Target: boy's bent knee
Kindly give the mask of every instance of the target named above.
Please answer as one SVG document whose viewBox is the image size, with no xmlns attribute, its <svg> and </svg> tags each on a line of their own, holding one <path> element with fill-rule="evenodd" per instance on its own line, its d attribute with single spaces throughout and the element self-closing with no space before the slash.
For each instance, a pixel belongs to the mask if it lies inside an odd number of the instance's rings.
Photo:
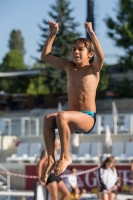
<svg viewBox="0 0 133 200">
<path fill-rule="evenodd" d="M 50 115 L 48 113 L 44 118 L 44 124 L 48 123 L 50 120 Z"/>
<path fill-rule="evenodd" d="M 53 126 L 54 121 L 53 116 L 52 118 L 50 114 L 47 114 L 44 118 L 44 125 L 46 128 L 46 126 L 55 128 Z"/>
<path fill-rule="evenodd" d="M 67 116 L 66 112 L 62 111 L 60 112 L 59 112 L 56 118 L 57 120 L 62 121 L 67 121 Z"/>
<path fill-rule="evenodd" d="M 44 120 L 48 120 L 51 116 L 52 115 L 49 114 L 45 115 Z"/>
</svg>

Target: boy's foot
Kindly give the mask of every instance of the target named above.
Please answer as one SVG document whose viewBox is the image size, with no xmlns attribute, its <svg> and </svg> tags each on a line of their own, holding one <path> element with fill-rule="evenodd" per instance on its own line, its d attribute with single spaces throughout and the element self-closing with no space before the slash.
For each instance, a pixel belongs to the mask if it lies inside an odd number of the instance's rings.
<svg viewBox="0 0 133 200">
<path fill-rule="evenodd" d="M 49 176 L 53 170 L 55 166 L 56 162 L 54 160 L 49 163 L 51 164 L 48 163 L 46 167 L 42 173 L 41 178 L 41 180 L 44 184 L 45 185 Z"/>
<path fill-rule="evenodd" d="M 60 158 L 55 167 L 54 172 L 56 176 L 57 174 L 57 176 L 61 174 L 66 170 L 67 166 L 71 164 L 72 162 L 72 160 L 70 156 L 67 157 L 65 158 L 66 157 Z"/>
</svg>

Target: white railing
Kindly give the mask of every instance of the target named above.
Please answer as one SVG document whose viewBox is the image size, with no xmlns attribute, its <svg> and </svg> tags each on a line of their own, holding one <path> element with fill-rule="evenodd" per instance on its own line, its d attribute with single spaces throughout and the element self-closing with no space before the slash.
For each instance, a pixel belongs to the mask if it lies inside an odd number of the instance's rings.
<svg viewBox="0 0 133 200">
<path fill-rule="evenodd" d="M 9 118 L 2 118 L 2 120 L 7 122 L 8 124 L 8 135 L 12 135 L 11 126 L 11 119 Z"/>
<path fill-rule="evenodd" d="M 43 130 L 43 117 L 21 117 L 17 118 L 1 118 L 1 120 L 7 121 L 7 125 L 8 125 L 6 132 L 6 135 L 21 136 L 42 136 Z M 112 133 L 116 134 L 123 133 L 133 134 L 133 114 L 129 114 L 123 115 L 125 114 L 119 114 L 118 119 L 113 121 L 113 118 L 111 114 L 109 116 L 109 114 L 107 115 L 97 115 L 96 125 L 95 126 L 91 133 L 93 134 L 94 133 L 100 135 L 106 132 L 106 125 L 108 125 Z M 0 133 L 3 134 L 1 131 L 0 129 Z"/>
<path fill-rule="evenodd" d="M 39 136 L 39 118 L 24 117 L 22 117 L 21 120 L 21 132 L 22 130 L 21 135 L 24 136 L 26 135 L 26 120 L 28 123 L 28 135 L 30 136 L 34 135 L 32 133 L 31 124 L 33 120 L 35 123 L 35 135 L 38 136 Z"/>
<path fill-rule="evenodd" d="M 8 197 L 12 196 L 16 196 L 21 197 L 19 196 L 26 197 L 33 197 L 34 195 L 34 191 L 21 191 L 16 190 L 12 191 L 0 191 L 0 196 L 10 196 Z"/>
</svg>

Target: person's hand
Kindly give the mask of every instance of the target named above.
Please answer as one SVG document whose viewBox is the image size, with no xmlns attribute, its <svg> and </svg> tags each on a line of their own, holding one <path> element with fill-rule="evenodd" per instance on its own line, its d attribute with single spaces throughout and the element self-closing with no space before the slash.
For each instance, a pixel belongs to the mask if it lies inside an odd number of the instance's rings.
<svg viewBox="0 0 133 200">
<path fill-rule="evenodd" d="M 118 189 L 117 185 L 114 185 L 113 189 L 116 190 Z"/>
<path fill-rule="evenodd" d="M 39 176 L 39 181 L 42 186 L 44 186 L 45 185 L 44 180 L 44 171 L 43 169 L 40 177 Z"/>
<path fill-rule="evenodd" d="M 44 164 L 47 160 L 47 158 L 45 157 L 39 161 L 37 165 L 37 171 L 38 177 L 40 184 L 44 186 L 46 184 L 43 182 L 44 176 L 44 171 L 45 167 L 44 169 Z"/>
<path fill-rule="evenodd" d="M 90 22 L 86 22 L 85 21 L 84 26 L 88 33 L 89 33 L 93 32 L 92 23 Z"/>
<path fill-rule="evenodd" d="M 58 25 L 59 24 L 53 21 L 48 21 L 49 27 L 50 35 L 56 35 L 59 29 Z"/>
<path fill-rule="evenodd" d="M 39 176 L 39 183 L 43 186 L 46 184 L 42 181 L 43 179 L 42 175 L 40 178 Z"/>
<path fill-rule="evenodd" d="M 44 185 L 44 182 L 42 182 L 42 167 L 41 163 L 38 163 L 37 168 L 38 168 L 37 172 L 38 170 L 38 175 L 39 183 L 42 185 Z"/>
<path fill-rule="evenodd" d="M 107 188 L 107 193 L 110 194 L 112 192 L 108 189 Z"/>
</svg>

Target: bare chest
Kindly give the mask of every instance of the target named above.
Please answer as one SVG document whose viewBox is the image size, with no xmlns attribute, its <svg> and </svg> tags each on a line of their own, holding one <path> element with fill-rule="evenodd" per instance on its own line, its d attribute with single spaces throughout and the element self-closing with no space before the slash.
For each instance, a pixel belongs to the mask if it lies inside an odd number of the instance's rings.
<svg viewBox="0 0 133 200">
<path fill-rule="evenodd" d="M 86 67 L 87 68 L 79 69 L 81 70 L 73 69 L 69 69 L 67 73 L 67 87 L 70 89 L 81 89 L 83 90 L 96 88 L 99 80 L 98 74 L 93 72 L 92 70 Z"/>
</svg>

